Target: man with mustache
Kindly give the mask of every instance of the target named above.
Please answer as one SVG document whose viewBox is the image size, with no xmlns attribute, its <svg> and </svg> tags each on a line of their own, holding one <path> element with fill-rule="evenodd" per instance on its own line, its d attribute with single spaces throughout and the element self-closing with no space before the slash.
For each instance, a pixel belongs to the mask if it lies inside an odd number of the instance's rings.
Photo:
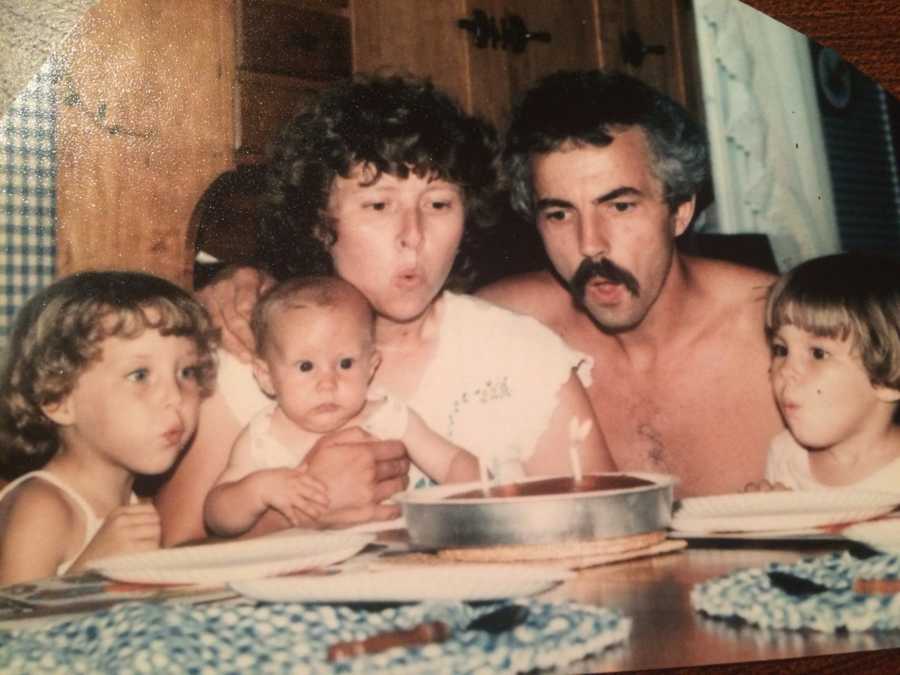
<svg viewBox="0 0 900 675">
<path fill-rule="evenodd" d="M 707 178 L 707 150 L 703 133 L 681 106 L 632 77 L 598 71 L 554 73 L 531 89 L 514 112 L 504 155 L 514 208 L 535 221 L 556 275 L 546 270 L 502 280 L 480 291 L 483 297 L 541 320 L 575 347 L 594 358 L 593 382 L 588 392 L 615 462 L 620 469 L 659 471 L 679 476 L 681 496 L 733 492 L 762 475 L 768 442 L 782 426 L 768 383 L 769 353 L 763 330 L 764 298 L 773 276 L 750 268 L 683 255 L 675 248 L 675 239 L 685 231 L 694 215 L 696 195 Z"/>
</svg>

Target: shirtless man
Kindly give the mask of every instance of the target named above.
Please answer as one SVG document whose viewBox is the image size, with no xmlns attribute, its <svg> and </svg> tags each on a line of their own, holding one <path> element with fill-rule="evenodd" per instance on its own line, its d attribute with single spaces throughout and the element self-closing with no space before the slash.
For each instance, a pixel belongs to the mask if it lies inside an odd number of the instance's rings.
<svg viewBox="0 0 900 675">
<path fill-rule="evenodd" d="M 658 471 L 677 475 L 681 496 L 735 492 L 763 474 L 768 442 L 782 426 L 768 382 L 769 354 L 763 327 L 764 298 L 772 275 L 736 265 L 680 255 L 674 239 L 685 231 L 694 213 L 695 197 L 706 178 L 707 154 L 704 135 L 682 107 L 632 77 L 594 71 L 557 73 L 534 86 L 514 113 L 504 156 L 515 209 L 534 219 L 557 275 L 543 271 L 501 280 L 479 292 L 483 297 L 541 320 L 576 348 L 592 356 L 595 362 L 589 395 L 618 468 Z"/>
</svg>

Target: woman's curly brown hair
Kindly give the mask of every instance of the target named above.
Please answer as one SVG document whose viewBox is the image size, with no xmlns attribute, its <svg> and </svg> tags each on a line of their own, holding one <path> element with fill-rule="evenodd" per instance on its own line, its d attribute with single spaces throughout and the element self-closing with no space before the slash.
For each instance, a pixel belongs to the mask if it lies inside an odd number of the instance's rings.
<svg viewBox="0 0 900 675">
<path fill-rule="evenodd" d="M 81 372 L 101 355 L 101 342 L 108 337 L 134 338 L 147 329 L 157 330 L 163 335 L 191 338 L 199 354 L 198 378 L 203 395 L 208 395 L 214 386 L 216 369 L 215 354 L 219 336 L 204 308 L 187 292 L 164 279 L 137 272 L 113 271 L 90 271 L 65 277 L 34 295 L 19 311 L 6 353 L 0 384 L 0 456 L 6 476 L 42 464 L 56 452 L 59 442 L 57 427 L 43 412 L 42 407 L 60 401 L 72 391 Z"/>
<path fill-rule="evenodd" d="M 261 203 L 258 257 L 277 278 L 302 275 L 334 273 L 328 248 L 337 240 L 334 225 L 327 213 L 329 194 L 335 177 L 347 177 L 360 165 L 373 170 L 375 180 L 383 173 L 403 178 L 412 173 L 420 177 L 432 176 L 456 184 L 463 190 L 466 216 L 463 239 L 448 285 L 463 290 L 473 275 L 472 264 L 482 240 L 479 233 L 491 227 L 499 199 L 496 191 L 499 163 L 496 134 L 488 124 L 463 112 L 457 104 L 427 81 L 392 75 L 368 75 L 335 86 L 324 92 L 314 106 L 294 117 L 271 146 L 266 189 Z M 325 229 L 325 237 L 315 235 Z"/>
</svg>

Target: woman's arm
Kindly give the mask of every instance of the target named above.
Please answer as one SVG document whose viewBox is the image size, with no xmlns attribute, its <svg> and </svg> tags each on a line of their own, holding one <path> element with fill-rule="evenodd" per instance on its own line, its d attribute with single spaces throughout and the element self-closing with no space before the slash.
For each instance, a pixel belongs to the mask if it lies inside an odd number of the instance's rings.
<svg viewBox="0 0 900 675">
<path fill-rule="evenodd" d="M 545 475 L 556 474 L 571 475 L 573 471 L 569 454 L 570 440 L 570 422 L 575 419 L 582 423 L 586 420 L 590 420 L 592 424 L 589 432 L 580 445 L 580 460 L 583 473 L 615 471 L 616 469 L 586 392 L 574 371 L 570 378 L 559 390 L 557 406 L 552 415 L 547 429 L 541 434 L 533 454 L 525 463 L 526 473 L 530 475 Z"/>
<path fill-rule="evenodd" d="M 439 434 L 433 431 L 411 407 L 408 411 L 408 422 L 406 431 L 402 438 L 413 461 L 423 472 L 438 483 L 474 481 L 479 478 L 479 467 L 476 457 L 464 449 L 452 443 Z"/>
<path fill-rule="evenodd" d="M 162 486 L 154 499 L 162 521 L 162 546 L 167 547 L 188 541 L 206 538 L 207 534 L 203 520 L 203 507 L 206 497 L 227 465 L 231 449 L 241 430 L 240 424 L 231 411 L 221 392 L 217 390 L 202 403 L 197 433 L 169 479 Z"/>
</svg>

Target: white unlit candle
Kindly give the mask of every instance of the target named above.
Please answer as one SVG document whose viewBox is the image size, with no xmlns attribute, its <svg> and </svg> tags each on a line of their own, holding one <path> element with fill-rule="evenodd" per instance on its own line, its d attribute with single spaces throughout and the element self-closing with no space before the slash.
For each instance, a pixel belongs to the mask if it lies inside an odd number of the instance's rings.
<svg viewBox="0 0 900 675">
<path fill-rule="evenodd" d="M 489 496 L 490 484 L 486 460 L 479 455 L 477 458 L 479 468 L 479 472 L 482 489 L 484 496 Z"/>
<path fill-rule="evenodd" d="M 569 429 L 570 443 L 569 448 L 570 462 L 572 469 L 574 482 L 577 483 L 582 480 L 582 470 L 580 458 L 580 452 L 581 444 L 588 434 L 593 424 L 590 419 L 586 420 L 581 424 L 577 418 L 570 419 Z"/>
<path fill-rule="evenodd" d="M 572 443 L 569 447 L 570 461 L 572 469 L 573 479 L 576 484 L 580 482 L 582 478 L 582 472 L 579 451 L 579 447 L 576 443 Z"/>
</svg>

